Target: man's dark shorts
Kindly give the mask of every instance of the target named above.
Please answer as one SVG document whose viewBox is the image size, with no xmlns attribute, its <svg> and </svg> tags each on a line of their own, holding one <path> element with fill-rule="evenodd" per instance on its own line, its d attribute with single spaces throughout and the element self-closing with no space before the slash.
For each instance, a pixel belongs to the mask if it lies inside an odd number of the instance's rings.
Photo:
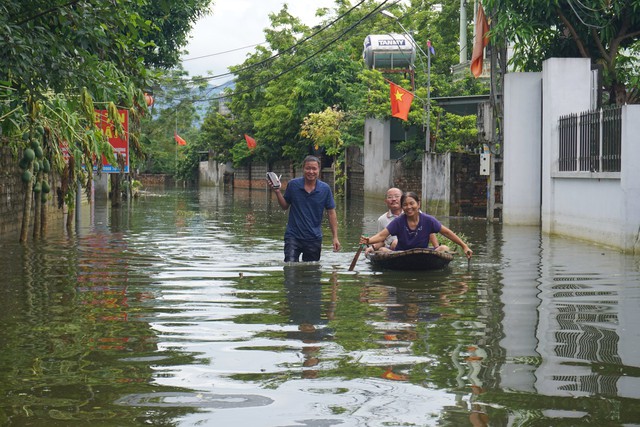
<svg viewBox="0 0 640 427">
<path fill-rule="evenodd" d="M 288 237 L 284 241 L 284 248 L 285 262 L 299 262 L 300 253 L 302 256 L 302 262 L 318 261 L 320 260 L 322 239 L 313 240 L 292 238 Z"/>
</svg>

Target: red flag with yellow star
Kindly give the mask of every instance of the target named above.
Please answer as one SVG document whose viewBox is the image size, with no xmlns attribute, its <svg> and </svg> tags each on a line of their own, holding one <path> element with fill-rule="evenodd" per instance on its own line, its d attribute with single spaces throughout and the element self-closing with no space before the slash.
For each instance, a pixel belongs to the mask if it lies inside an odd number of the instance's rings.
<svg viewBox="0 0 640 427">
<path fill-rule="evenodd" d="M 396 117 L 406 121 L 408 119 L 408 115 L 414 95 L 410 92 L 395 84 L 390 81 L 390 91 L 391 107 L 392 117 Z"/>
</svg>

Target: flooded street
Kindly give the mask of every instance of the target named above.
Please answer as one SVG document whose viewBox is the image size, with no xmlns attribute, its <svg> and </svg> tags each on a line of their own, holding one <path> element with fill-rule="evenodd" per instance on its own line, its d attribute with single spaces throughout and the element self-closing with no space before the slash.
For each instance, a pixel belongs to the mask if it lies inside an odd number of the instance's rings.
<svg viewBox="0 0 640 427">
<path fill-rule="evenodd" d="M 465 236 L 475 254 L 470 262 L 459 254 L 443 272 L 377 271 L 361 256 L 353 272 L 348 271 L 361 233 L 374 234 L 377 217 L 386 209 L 382 199 L 338 202 L 341 252 L 333 253 L 326 220 L 322 259 L 318 264 L 285 265 L 282 261 L 286 215 L 269 192 L 210 188 L 199 190 L 147 190 L 143 196 L 115 211 L 107 204 L 86 208 L 77 231 L 70 235 L 53 227 L 46 240 L 20 245 L 17 238 L 0 240 L 1 301 L 0 324 L 0 425 L 7 426 L 359 426 L 640 426 L 640 259 L 583 242 L 542 235 L 536 227 L 508 227 L 479 220 L 440 218 L 445 225 Z"/>
</svg>

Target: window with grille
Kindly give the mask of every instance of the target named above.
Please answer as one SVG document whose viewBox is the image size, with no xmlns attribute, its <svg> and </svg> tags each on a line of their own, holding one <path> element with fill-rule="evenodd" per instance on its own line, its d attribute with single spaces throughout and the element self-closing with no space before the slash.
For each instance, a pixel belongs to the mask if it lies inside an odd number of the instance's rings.
<svg viewBox="0 0 640 427">
<path fill-rule="evenodd" d="M 559 141 L 558 168 L 559 172 L 620 172 L 621 164 L 621 107 L 607 108 L 562 116 L 559 120 Z"/>
</svg>

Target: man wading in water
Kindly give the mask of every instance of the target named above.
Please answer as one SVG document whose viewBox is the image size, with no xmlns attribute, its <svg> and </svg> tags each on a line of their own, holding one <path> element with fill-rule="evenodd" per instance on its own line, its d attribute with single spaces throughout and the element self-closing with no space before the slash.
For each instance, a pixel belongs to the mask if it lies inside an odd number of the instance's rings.
<svg viewBox="0 0 640 427">
<path fill-rule="evenodd" d="M 324 212 L 326 209 L 332 234 L 333 250 L 337 252 L 342 248 L 338 238 L 338 227 L 335 202 L 329 185 L 318 179 L 320 168 L 320 160 L 314 156 L 307 156 L 303 162 L 303 177 L 295 178 L 288 182 L 284 196 L 279 187 L 275 187 L 271 181 L 267 180 L 276 195 L 279 204 L 283 210 L 290 209 L 284 239 L 284 262 L 298 262 L 302 253 L 302 261 L 320 261 L 322 238 L 322 221 Z"/>
</svg>

